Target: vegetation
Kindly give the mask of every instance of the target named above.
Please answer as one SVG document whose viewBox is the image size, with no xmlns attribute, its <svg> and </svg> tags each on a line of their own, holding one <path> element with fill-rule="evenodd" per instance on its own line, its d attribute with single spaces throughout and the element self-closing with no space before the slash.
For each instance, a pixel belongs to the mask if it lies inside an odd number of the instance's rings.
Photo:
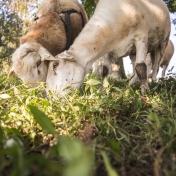
<svg viewBox="0 0 176 176">
<path fill-rule="evenodd" d="M 164 1 L 168 7 L 169 11 L 171 12 L 175 12 L 176 10 L 176 1 L 174 0 L 164 0 Z"/>
<path fill-rule="evenodd" d="M 0 64 L 2 64 L 2 61 L 6 60 L 6 61 L 10 62 L 9 58 L 10 58 L 11 55 L 19 45 L 19 38 L 26 33 L 32 22 L 31 16 L 32 16 L 35 11 L 33 9 L 35 8 L 37 7 L 37 3 L 35 3 L 35 0 L 33 0 L 33 5 L 29 2 L 28 1 L 24 2 L 19 1 L 3 0 L 1 1 L 0 2 L 0 10 L 1 8 L 0 15 Z M 30 11 L 32 13 L 32 9 L 33 11 L 33 13 L 29 14 Z"/>
<path fill-rule="evenodd" d="M 82 0 L 82 4 L 84 5 L 86 11 L 89 18 L 91 17 L 95 9 L 96 5 L 96 0 Z"/>
<path fill-rule="evenodd" d="M 44 83 L 42 83 L 36 88 L 27 89 L 17 77 L 8 78 L 1 64 L 5 61 L 9 64 L 11 55 L 19 45 L 19 38 L 27 31 L 30 26 L 39 1 L 34 0 L 20 1 L 2 0 L 0 3 L 0 64 L 0 176 L 56 176 L 61 175 L 68 176 L 124 176 L 175 176 L 176 169 L 176 80 L 171 77 L 167 79 L 161 79 L 156 83 L 150 84 L 151 92 L 143 97 L 137 87 L 128 87 L 129 80 L 118 81 L 116 80 L 105 80 L 103 82 L 90 75 L 85 79 L 85 82 L 81 89 L 72 91 L 68 88 L 65 94 L 58 98 L 53 92 L 46 92 Z M 82 0 L 89 17 L 91 17 L 96 5 L 95 0 Z M 175 0 L 165 0 L 171 12 L 176 10 Z"/>
<path fill-rule="evenodd" d="M 27 89 L 16 76 L 10 80 L 1 70 L 0 81 L 0 148 L 0 175 L 6 176 L 39 176 L 59 175 L 74 176 L 87 176 L 91 175 L 102 176 L 137 176 L 146 176 L 151 175 L 158 176 L 162 175 L 169 176 L 175 176 L 176 170 L 176 161 L 175 163 L 176 150 L 176 80 L 171 77 L 167 80 L 162 79 L 157 82 L 151 84 L 151 92 L 142 97 L 140 92 L 136 87 L 132 88 L 128 86 L 128 80 L 119 81 L 115 80 L 106 80 L 102 82 L 98 80 L 92 75 L 85 79 L 85 83 L 80 90 L 74 90 L 69 93 L 69 87 L 66 94 L 61 93 L 62 97 L 58 98 L 53 92 L 46 92 L 44 85 L 40 84 L 38 88 Z"/>
<path fill-rule="evenodd" d="M 7 8 L 6 7 L 6 3 L 4 2 L 0 2 L 0 9 L 5 9 L 1 11 L 0 12 L 0 49 L 0 59 L 2 60 L 8 59 L 13 52 L 14 52 L 15 48 L 19 45 L 19 41 L 18 37 L 21 35 L 22 27 L 21 22 L 22 24 L 22 20 L 20 20 L 20 19 L 17 14 L 16 14 L 12 11 Z"/>
<path fill-rule="evenodd" d="M 83 4 L 85 7 L 85 9 L 87 13 L 89 18 L 91 17 L 95 9 L 96 5 L 96 3 L 100 0 L 81 0 Z M 174 0 L 163 0 L 166 4 L 168 7 L 169 11 L 173 13 L 174 12 L 176 11 L 176 1 Z"/>
</svg>

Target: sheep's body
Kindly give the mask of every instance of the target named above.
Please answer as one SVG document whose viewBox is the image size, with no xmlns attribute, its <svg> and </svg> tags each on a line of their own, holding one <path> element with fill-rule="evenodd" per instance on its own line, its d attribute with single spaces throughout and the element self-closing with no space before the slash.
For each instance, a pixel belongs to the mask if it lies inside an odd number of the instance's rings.
<svg viewBox="0 0 176 176">
<path fill-rule="evenodd" d="M 61 81 L 58 75 L 53 73 L 53 65 L 56 61 L 50 63 L 47 78 L 48 85 L 53 88 L 57 89 L 61 88 L 57 85 L 63 85 L 73 81 L 67 79 L 68 75 L 72 74 L 72 76 L 77 83 L 76 85 L 79 87 L 85 75 L 89 70 L 94 62 L 99 58 L 109 52 L 117 58 L 118 58 L 130 55 L 133 60 L 137 74 L 140 80 L 142 92 L 144 93 L 149 90 L 147 79 L 147 74 L 145 61 L 147 53 L 155 53 L 154 61 L 154 65 L 157 66 L 165 50 L 170 34 L 170 21 L 169 12 L 166 6 L 162 0 L 110 0 L 100 0 L 93 15 L 68 51 L 65 57 L 72 56 L 75 60 L 76 64 L 72 63 L 75 68 L 77 64 L 85 70 L 80 80 L 80 76 L 73 73 L 67 72 L 66 67 L 61 70 L 59 68 L 54 72 L 65 76 L 65 81 Z M 130 83 L 133 84 L 133 79 Z M 79 79 L 75 79 L 78 76 Z M 156 72 L 153 73 L 155 76 Z"/>
<path fill-rule="evenodd" d="M 38 11 L 36 23 L 31 29 L 25 36 L 21 38 L 21 44 L 32 41 L 39 43 L 49 51 L 52 55 L 56 55 L 60 53 L 66 49 L 67 39 L 66 31 L 65 26 L 66 20 L 65 13 L 61 13 L 64 12 L 74 10 L 79 13 L 71 13 L 70 15 L 71 31 L 71 41 L 70 45 L 72 44 L 74 40 L 78 35 L 87 21 L 87 16 L 83 7 L 79 4 L 77 0 L 45 0 L 41 5 Z"/>
<path fill-rule="evenodd" d="M 81 4 L 76 0 L 44 0 L 39 9 L 37 15 L 35 24 L 24 37 L 22 37 L 20 41 L 21 43 L 20 47 L 15 51 L 12 57 L 13 65 L 10 75 L 12 75 L 13 71 L 25 82 L 35 82 L 46 81 L 47 69 L 44 65 L 47 65 L 46 61 L 37 66 L 37 61 L 39 64 L 40 56 L 39 51 L 32 46 L 37 46 L 37 48 L 43 47 L 49 51 L 52 55 L 56 55 L 60 53 L 66 49 L 70 46 L 81 31 L 88 19 L 86 13 Z M 36 52 L 37 57 L 32 57 L 34 56 L 33 52 Z M 18 66 L 20 62 L 21 67 Z M 27 54 L 24 54 L 25 50 Z M 30 59 L 30 62 L 26 61 Z M 26 62 L 28 64 L 26 67 Z M 28 67 L 28 69 L 25 68 Z"/>
</svg>

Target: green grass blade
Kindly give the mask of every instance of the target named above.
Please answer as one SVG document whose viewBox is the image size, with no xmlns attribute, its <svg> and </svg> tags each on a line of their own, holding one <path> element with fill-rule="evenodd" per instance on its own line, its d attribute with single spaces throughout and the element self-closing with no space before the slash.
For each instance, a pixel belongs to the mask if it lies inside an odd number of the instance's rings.
<svg viewBox="0 0 176 176">
<path fill-rule="evenodd" d="M 54 127 L 54 126 L 48 116 L 46 115 L 36 107 L 31 105 L 28 105 L 29 108 L 34 117 L 37 122 L 42 128 L 46 133 L 55 135 L 56 133 Z"/>
</svg>

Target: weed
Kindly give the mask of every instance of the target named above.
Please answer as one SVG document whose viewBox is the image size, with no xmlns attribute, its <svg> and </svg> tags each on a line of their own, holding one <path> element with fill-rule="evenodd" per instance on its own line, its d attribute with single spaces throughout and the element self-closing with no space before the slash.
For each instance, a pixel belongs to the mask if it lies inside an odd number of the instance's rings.
<svg viewBox="0 0 176 176">
<path fill-rule="evenodd" d="M 17 77 L 9 79 L 6 74 L 0 72 L 0 171 L 0 175 L 9 176 L 36 176 L 60 175 L 73 176 L 90 176 L 88 175 L 107 176 L 146 176 L 150 175 L 158 176 L 162 175 L 167 176 L 174 176 L 176 172 L 176 86 L 176 80 L 171 77 L 167 79 L 161 79 L 157 82 L 150 85 L 152 91 L 143 97 L 137 87 L 131 88 L 128 84 L 129 79 L 120 81 L 111 79 L 102 81 L 97 79 L 92 75 L 87 76 L 84 84 L 79 90 L 75 89 L 61 97 L 57 97 L 53 92 L 49 92 L 45 93 L 45 88 L 43 84 L 36 88 L 27 89 Z"/>
</svg>

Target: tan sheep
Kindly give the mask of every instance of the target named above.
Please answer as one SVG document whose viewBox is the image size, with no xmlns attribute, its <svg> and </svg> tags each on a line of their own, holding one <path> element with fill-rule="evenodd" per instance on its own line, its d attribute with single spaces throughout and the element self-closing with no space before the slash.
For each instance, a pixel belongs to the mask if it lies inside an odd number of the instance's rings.
<svg viewBox="0 0 176 176">
<path fill-rule="evenodd" d="M 174 46 L 171 40 L 169 40 L 165 53 L 163 58 L 162 59 L 160 63 L 160 68 L 161 66 L 163 70 L 162 71 L 162 77 L 164 78 L 165 77 L 165 73 L 167 68 L 174 53 Z"/>
<path fill-rule="evenodd" d="M 171 59 L 174 53 L 174 46 L 171 40 L 169 40 L 164 54 L 161 60 L 159 65 L 162 69 L 162 78 L 166 77 L 165 76 L 165 73 Z M 146 60 L 147 67 L 148 73 L 148 77 L 151 82 L 152 74 L 153 74 L 153 70 L 157 69 L 155 70 L 157 70 L 157 73 L 159 69 L 158 67 L 156 68 L 153 66 L 153 59 L 152 61 L 151 56 L 152 55 L 148 54 Z"/>
<path fill-rule="evenodd" d="M 41 62 L 41 54 L 38 49 L 44 47 L 42 50 L 48 51 L 54 56 L 60 53 L 66 49 L 69 49 L 70 46 L 81 31 L 88 19 L 85 11 L 81 4 L 76 0 L 44 0 L 40 6 L 37 15 L 35 19 L 36 21 L 35 25 L 31 28 L 27 34 L 20 39 L 21 46 L 13 53 L 12 58 L 13 64 L 12 69 L 9 74 L 9 77 L 15 73 L 25 82 L 35 82 L 46 81 L 47 69 L 45 66 L 48 65 L 46 61 Z M 18 67 L 20 63 L 21 67 Z M 26 66 L 27 62 L 29 64 Z M 30 58 L 30 62 L 28 61 Z"/>
</svg>

